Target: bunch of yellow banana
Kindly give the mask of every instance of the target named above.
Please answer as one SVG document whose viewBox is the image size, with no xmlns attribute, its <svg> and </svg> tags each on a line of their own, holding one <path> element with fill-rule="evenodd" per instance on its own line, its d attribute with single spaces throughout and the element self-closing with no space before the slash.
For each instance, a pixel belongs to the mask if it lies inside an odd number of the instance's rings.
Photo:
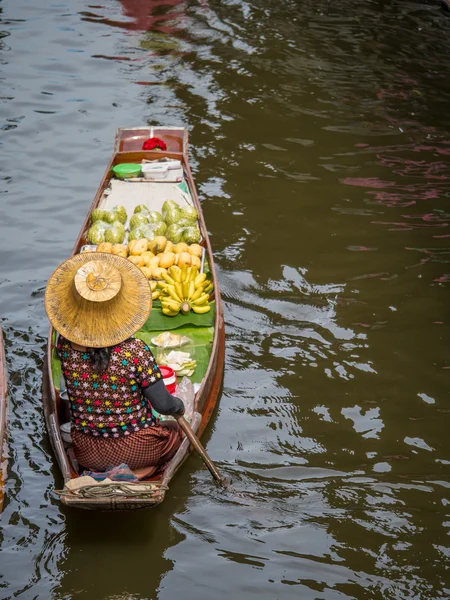
<svg viewBox="0 0 450 600">
<path fill-rule="evenodd" d="M 152 299 L 155 300 L 159 298 L 160 298 L 161 292 L 158 288 L 157 290 L 157 281 L 153 280 L 152 279 L 149 283 L 151 288 L 152 294 Z"/>
<path fill-rule="evenodd" d="M 168 270 L 168 272 L 163 274 L 163 281 L 159 281 L 157 285 L 160 290 L 160 297 L 163 314 L 170 316 L 175 316 L 180 312 L 185 315 L 192 311 L 198 314 L 203 314 L 209 312 L 211 308 L 209 304 L 209 296 L 213 287 L 211 282 L 207 278 L 205 273 L 198 273 L 198 266 L 186 266 L 180 267 L 173 265 Z"/>
</svg>

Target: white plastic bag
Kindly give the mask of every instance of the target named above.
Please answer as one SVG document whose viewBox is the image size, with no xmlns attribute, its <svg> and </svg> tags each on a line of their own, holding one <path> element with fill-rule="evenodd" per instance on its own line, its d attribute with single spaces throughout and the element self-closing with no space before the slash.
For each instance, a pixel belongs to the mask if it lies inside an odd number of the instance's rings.
<svg viewBox="0 0 450 600">
<path fill-rule="evenodd" d="M 185 408 L 185 418 L 191 422 L 195 408 L 195 395 L 194 386 L 188 377 L 183 377 L 177 386 L 174 395 L 182 400 L 184 404 Z"/>
</svg>

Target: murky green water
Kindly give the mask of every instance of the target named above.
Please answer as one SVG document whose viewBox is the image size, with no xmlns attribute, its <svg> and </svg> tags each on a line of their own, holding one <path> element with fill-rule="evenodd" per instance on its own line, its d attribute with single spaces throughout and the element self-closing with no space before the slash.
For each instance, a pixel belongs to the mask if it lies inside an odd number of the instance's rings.
<svg viewBox="0 0 450 600">
<path fill-rule="evenodd" d="M 2 144 L 0 313 L 5 334 L 10 390 L 10 456 L 5 509 L 0 521 L 0 597 L 31 599 L 185 599 L 434 599 L 450 597 L 449 291 L 450 273 L 450 16 L 435 1 L 325 1 L 113 0 L 89 5 L 86 0 L 49 3 L 38 0 L 2 0 L 1 8 Z M 62 510 L 51 491 L 62 483 L 52 460 L 41 409 L 41 367 L 48 324 L 43 307 L 43 291 L 52 269 L 69 255 L 111 153 L 116 127 L 145 123 L 189 126 L 192 163 L 214 250 L 223 292 L 227 332 L 226 372 L 223 395 L 204 441 L 210 454 L 233 481 L 233 492 L 216 490 L 198 458 L 192 456 L 172 486 L 166 502 L 158 509 L 131 514 L 87 514 Z"/>
</svg>

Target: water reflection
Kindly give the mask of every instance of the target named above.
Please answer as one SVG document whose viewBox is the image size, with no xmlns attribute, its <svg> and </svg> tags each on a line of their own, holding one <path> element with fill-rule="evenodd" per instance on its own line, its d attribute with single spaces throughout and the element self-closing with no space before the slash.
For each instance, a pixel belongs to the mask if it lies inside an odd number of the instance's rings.
<svg viewBox="0 0 450 600">
<path fill-rule="evenodd" d="M 66 2 L 51 7 L 19 0 L 3 8 L 5 91 L 3 96 L 5 153 L 2 206 L 4 260 L 0 267 L 0 309 L 6 334 L 11 396 L 11 453 L 5 510 L 1 520 L 2 582 L 4 597 L 169 598 L 303 598 L 445 598 L 450 596 L 447 573 L 449 484 L 447 320 L 449 188 L 448 45 L 450 22 L 432 2 L 384 3 L 265 2 L 127 1 L 98 4 Z M 68 255 L 109 157 L 116 125 L 145 123 L 189 125 L 192 163 L 211 236 L 224 297 L 227 332 L 226 376 L 223 396 L 206 437 L 207 450 L 233 483 L 231 491 L 217 490 L 194 455 L 176 479 L 165 504 L 154 511 L 118 516 L 71 513 L 60 508 L 51 491 L 60 484 L 44 432 L 40 401 L 41 367 L 47 324 L 42 306 L 45 283 L 55 265 Z"/>
</svg>

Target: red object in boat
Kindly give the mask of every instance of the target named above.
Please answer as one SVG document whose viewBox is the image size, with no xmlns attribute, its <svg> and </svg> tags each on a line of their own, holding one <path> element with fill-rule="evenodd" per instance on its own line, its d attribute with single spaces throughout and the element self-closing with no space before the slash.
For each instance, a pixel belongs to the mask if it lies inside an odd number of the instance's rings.
<svg viewBox="0 0 450 600">
<path fill-rule="evenodd" d="M 177 377 L 175 372 L 172 368 L 165 366 L 159 366 L 160 371 L 163 376 L 164 382 L 168 390 L 171 394 L 175 393 L 177 382 Z"/>
<path fill-rule="evenodd" d="M 144 150 L 148 150 L 159 149 L 166 152 L 167 148 L 166 143 L 162 140 L 156 137 L 153 137 L 148 139 L 143 143 L 142 149 Z"/>
</svg>

